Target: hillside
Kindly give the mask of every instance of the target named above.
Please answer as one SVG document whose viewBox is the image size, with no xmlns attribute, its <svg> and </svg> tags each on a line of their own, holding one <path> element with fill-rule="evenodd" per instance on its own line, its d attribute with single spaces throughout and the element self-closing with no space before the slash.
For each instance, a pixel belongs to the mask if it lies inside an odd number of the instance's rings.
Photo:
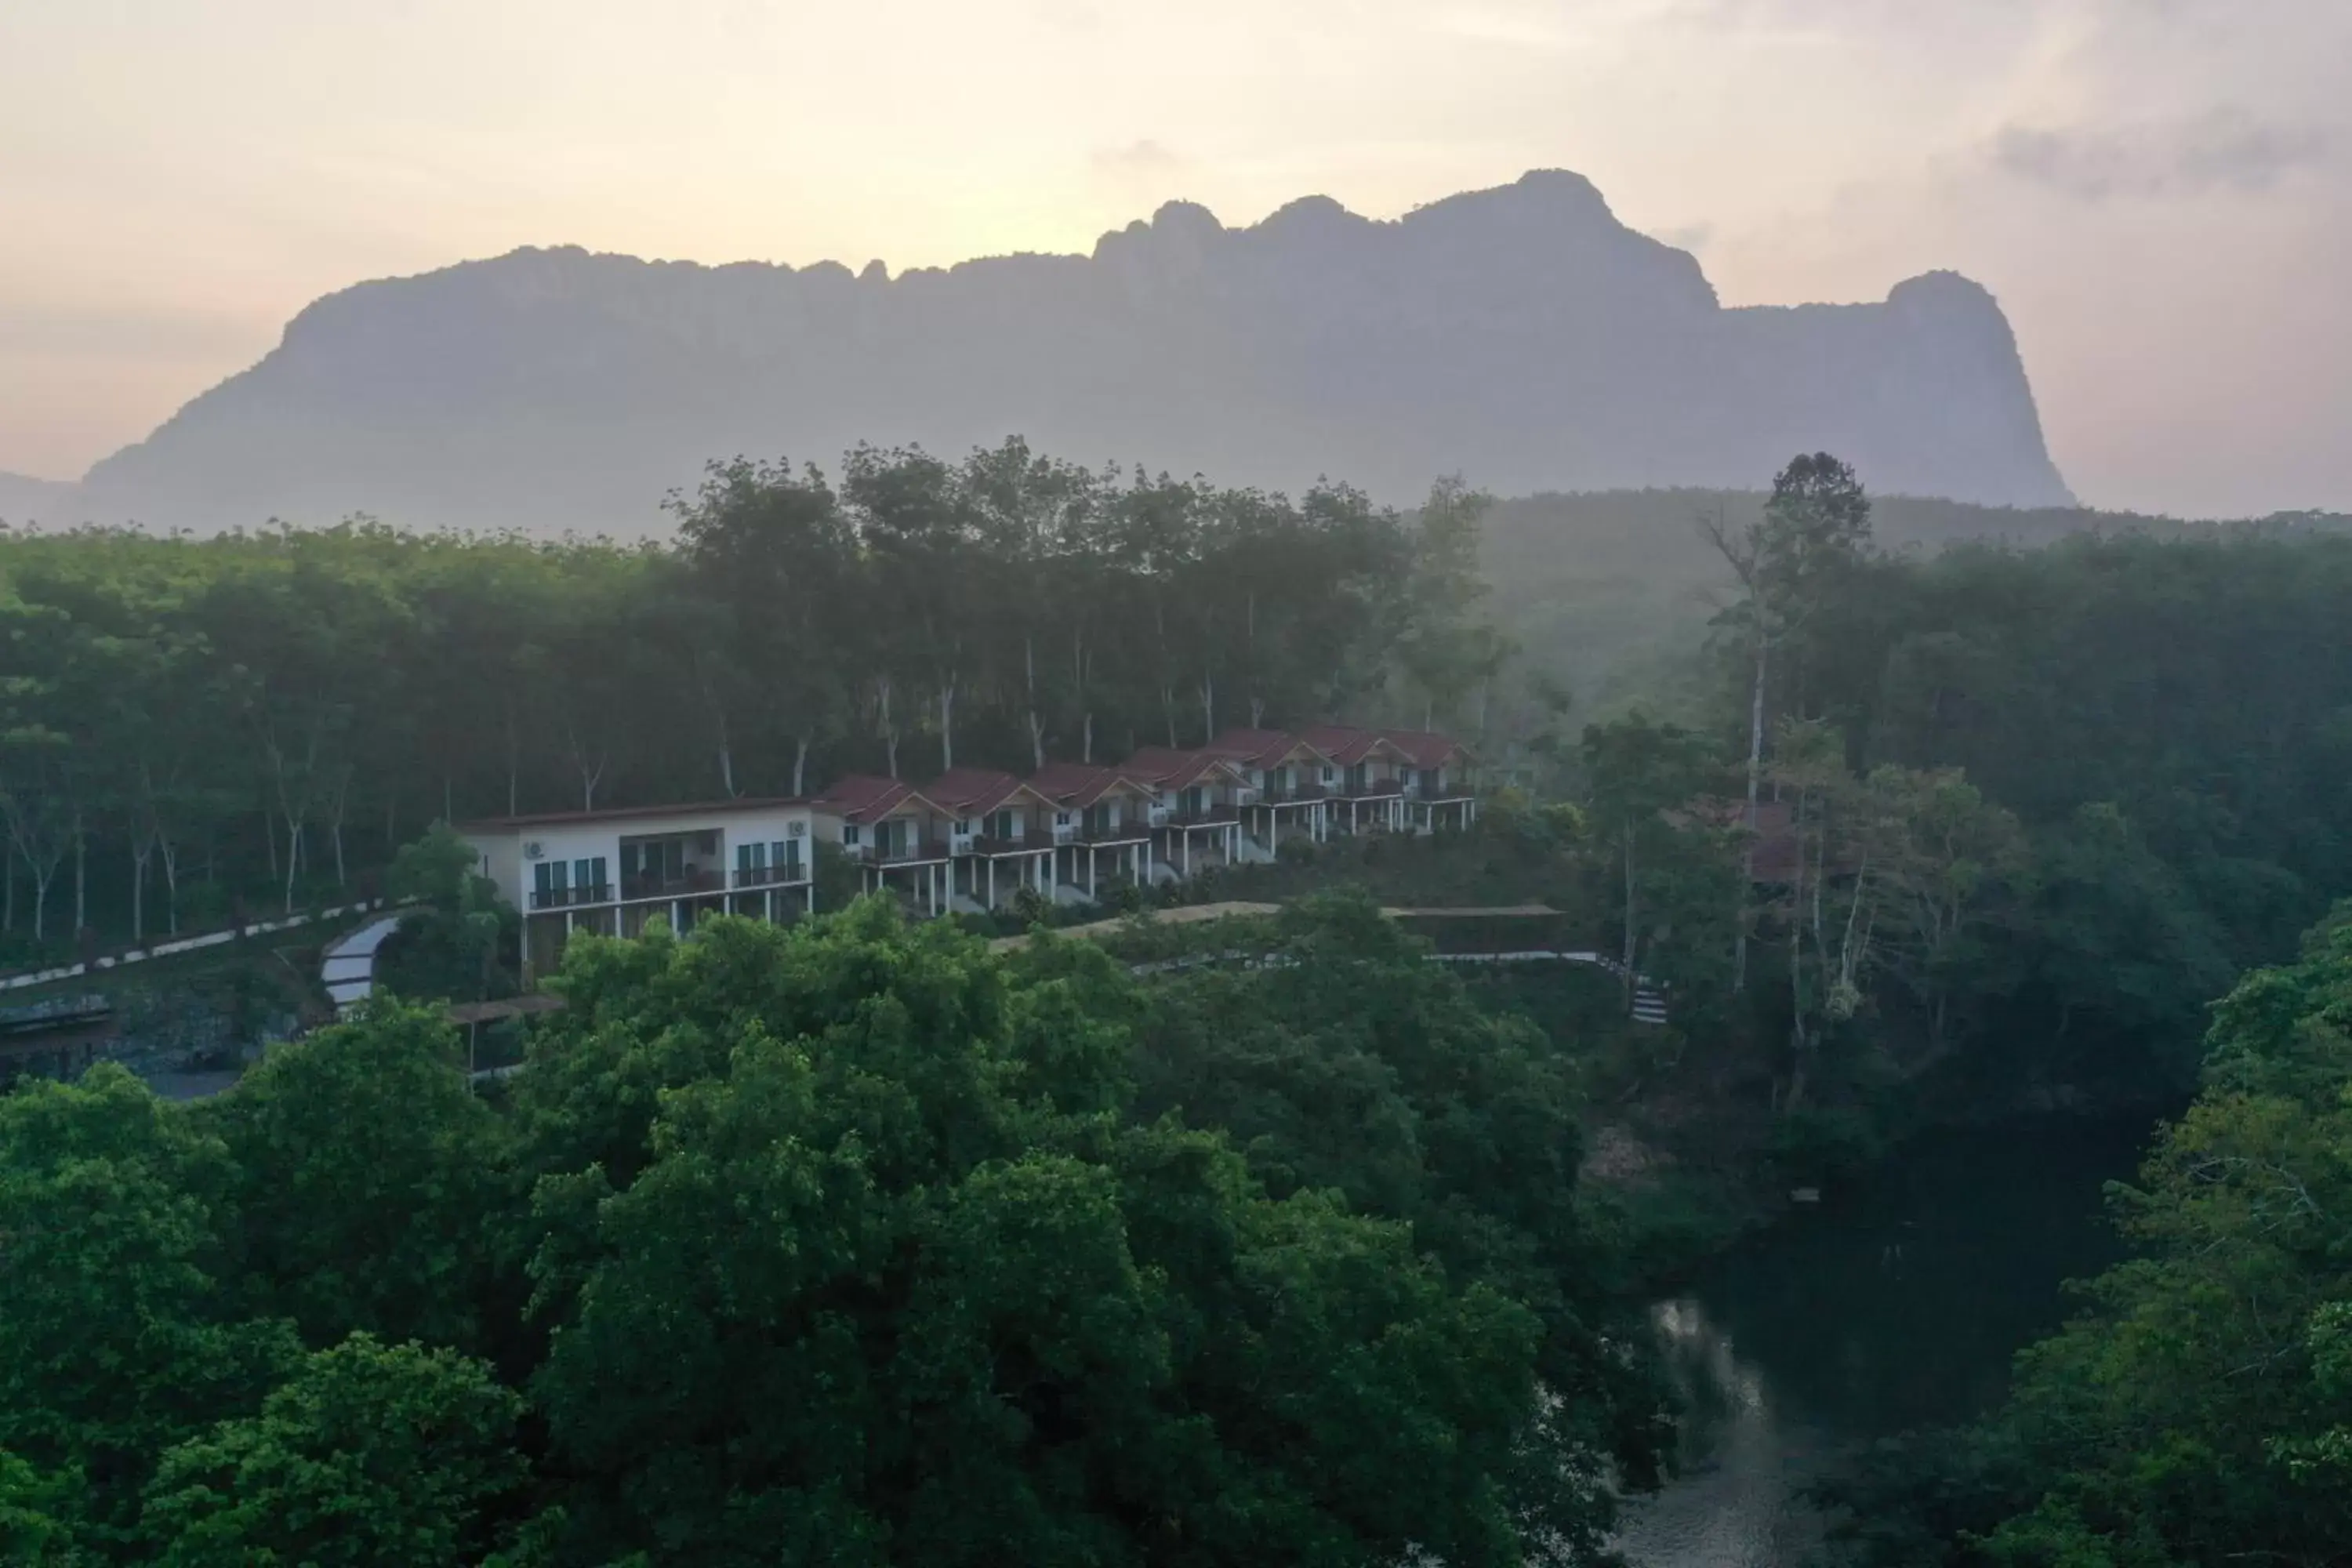
<svg viewBox="0 0 2352 1568">
<path fill-rule="evenodd" d="M 77 487 L 70 483 L 41 479 L 8 472 L 0 472 L 0 523 L 19 526 L 37 523 L 50 526 L 68 526 L 82 520 L 74 514 L 79 506 Z"/>
<path fill-rule="evenodd" d="M 664 492 L 692 482 L 711 456 L 785 454 L 830 465 L 855 442 L 918 443 L 949 455 L 1019 432 L 1043 450 L 1297 491 L 1327 473 L 1402 504 L 1455 469 L 1500 494 L 1654 484 L 1751 484 L 1802 448 L 1845 455 L 1874 488 L 1999 503 L 2065 503 L 2009 325 L 1989 292 L 1950 272 L 1900 282 L 1882 303 L 1725 310 L 1693 257 L 1624 227 L 1583 177 L 1549 171 L 1377 222 L 1313 196 L 1239 229 L 1185 202 L 1102 237 L 1090 257 L 1020 255 L 889 277 L 883 266 L 700 265 L 541 248 L 346 289 L 304 310 L 262 362 L 194 400 L 146 439 L 96 465 L 84 489 L 91 516 L 196 527 L 332 520 L 359 510 L 409 524 L 649 531 Z"/>
</svg>

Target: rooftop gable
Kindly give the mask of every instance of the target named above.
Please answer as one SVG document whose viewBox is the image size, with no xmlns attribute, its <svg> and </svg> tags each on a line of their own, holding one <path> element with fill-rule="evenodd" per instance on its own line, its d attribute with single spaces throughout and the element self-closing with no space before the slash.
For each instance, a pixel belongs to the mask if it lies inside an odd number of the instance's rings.
<svg viewBox="0 0 2352 1568">
<path fill-rule="evenodd" d="M 852 774 L 837 780 L 816 797 L 813 805 L 851 822 L 868 823 L 906 808 L 936 811 L 942 809 L 905 782 L 870 774 Z"/>
<path fill-rule="evenodd" d="M 1024 781 L 1031 789 L 1064 809 L 1085 809 L 1112 792 L 1147 793 L 1149 786 L 1114 769 L 1092 764 L 1057 762 L 1045 764 Z"/>
<path fill-rule="evenodd" d="M 1301 734 L 1301 739 L 1342 766 L 1352 766 L 1377 753 L 1411 761 L 1404 750 L 1380 731 L 1339 725 L 1308 726 Z"/>
<path fill-rule="evenodd" d="M 1170 790 L 1189 786 L 1209 773 L 1222 772 L 1235 782 L 1241 782 L 1231 760 L 1202 751 L 1160 747 L 1145 747 L 1139 750 L 1117 768 L 1118 773 L 1153 790 Z"/>
<path fill-rule="evenodd" d="M 973 818 L 995 811 L 1018 796 L 1026 796 L 1029 804 L 1050 805 L 1050 800 L 1008 772 L 982 769 L 952 769 L 924 787 L 923 795 L 954 816 Z"/>
<path fill-rule="evenodd" d="M 1436 731 L 1412 730 L 1383 729 L 1378 732 L 1382 739 L 1396 746 L 1414 766 L 1423 768 L 1440 767 L 1457 761 L 1466 763 L 1474 759 L 1467 748 L 1451 737 Z"/>
<path fill-rule="evenodd" d="M 1258 768 L 1276 765 L 1304 754 L 1306 760 L 1327 763 L 1332 759 L 1297 734 L 1257 729 L 1237 728 L 1221 731 L 1201 749 L 1205 752 Z"/>
</svg>

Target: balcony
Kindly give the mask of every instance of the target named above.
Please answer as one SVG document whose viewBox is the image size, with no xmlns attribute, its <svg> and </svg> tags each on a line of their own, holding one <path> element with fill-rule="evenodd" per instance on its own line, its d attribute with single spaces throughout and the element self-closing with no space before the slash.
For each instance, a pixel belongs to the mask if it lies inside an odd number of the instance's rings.
<svg viewBox="0 0 2352 1568">
<path fill-rule="evenodd" d="M 1360 784 L 1344 784 L 1332 792 L 1335 798 L 1356 801 L 1402 798 L 1408 795 L 1407 786 L 1402 779 L 1371 779 Z"/>
<path fill-rule="evenodd" d="M 780 865 L 735 868 L 731 884 L 737 890 L 803 884 L 812 880 L 812 874 L 805 862 L 789 861 Z"/>
<path fill-rule="evenodd" d="M 960 841 L 958 853 L 991 857 L 1039 853 L 1051 849 L 1060 843 L 1076 842 L 1074 838 L 1058 836 L 1055 833 L 1028 830 L 1010 837 L 984 835 L 974 835 Z"/>
<path fill-rule="evenodd" d="M 1261 804 L 1271 806 L 1320 802 L 1331 798 L 1335 792 L 1318 784 L 1301 784 L 1288 788 L 1268 787 L 1261 793 Z"/>
<path fill-rule="evenodd" d="M 575 887 L 553 889 L 533 889 L 530 895 L 530 908 L 535 911 L 601 904 L 612 901 L 613 892 L 610 884 L 597 883 Z"/>
<path fill-rule="evenodd" d="M 950 858 L 950 846 L 942 839 L 909 837 L 887 851 L 878 847 L 867 846 L 863 858 L 869 864 L 886 866 L 905 865 L 945 860 Z"/>
<path fill-rule="evenodd" d="M 688 867 L 675 875 L 643 873 L 634 875 L 625 872 L 621 879 L 621 894 L 623 901 L 680 897 L 725 891 L 727 879 L 716 868 Z"/>
</svg>

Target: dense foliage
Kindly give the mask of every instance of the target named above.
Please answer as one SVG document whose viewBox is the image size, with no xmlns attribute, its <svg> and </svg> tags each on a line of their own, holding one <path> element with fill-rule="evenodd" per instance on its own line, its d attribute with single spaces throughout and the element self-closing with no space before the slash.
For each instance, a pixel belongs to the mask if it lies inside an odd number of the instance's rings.
<svg viewBox="0 0 2352 1568">
<path fill-rule="evenodd" d="M 1488 1017 L 1368 906 L 1339 903 L 1284 917 L 1281 965 L 1142 984 L 1093 944 L 1040 940 L 1013 955 L 871 901 L 791 928 L 714 919 L 689 939 L 583 940 L 566 950 L 563 994 L 501 1107 L 469 1092 L 446 1027 L 394 1001 L 278 1050 L 232 1092 L 194 1109 L 161 1103 L 114 1068 L 0 1098 L 0 1533 L 16 1556 L 58 1563 L 1160 1563 L 1595 1562 L 1612 1514 L 1612 1479 L 1652 1474 L 1661 1415 L 1640 1353 L 1608 1309 L 1616 1266 L 1575 1203 L 1577 1095 L 1542 1036 Z"/>
<path fill-rule="evenodd" d="M 1478 495 L 1447 482 L 1410 519 L 1334 485 L 1296 500 L 1187 480 L 1090 470 L 1035 455 L 1018 441 L 950 463 L 915 450 L 853 451 L 835 483 L 813 469 L 736 462 L 715 467 L 698 494 L 676 500 L 676 536 L 658 546 L 404 533 L 372 524 L 195 539 L 119 531 L 0 534 L 0 810 L 7 832 L 0 942 L 57 948 L 90 925 L 132 938 L 222 919 L 237 898 L 259 909 L 360 884 L 425 822 L 513 812 L 808 790 L 853 767 L 925 776 L 957 761 L 1026 768 L 1046 756 L 1108 761 L 1139 743 L 1192 742 L 1233 722 L 1306 723 L 1346 711 L 1421 721 L 1463 714 L 1505 650 L 1479 618 Z"/>
<path fill-rule="evenodd" d="M 2352 1204 L 2352 905 L 2311 933 L 2299 963 L 2250 973 L 2215 1011 L 2201 1097 L 2160 1139 L 2137 1185 L 2116 1194 L 2116 1215 L 2139 1255 L 2091 1284 L 2084 1316 L 2022 1357 L 2011 1403 L 1978 1430 L 1901 1445 L 1838 1491 L 1857 1515 L 1844 1533 L 1852 1560 L 1875 1564 L 1998 1564 L 2026 1568 L 2153 1568 L 2240 1560 L 2321 1564 L 2352 1557 L 2352 1254 L 2342 1215 Z"/>
</svg>

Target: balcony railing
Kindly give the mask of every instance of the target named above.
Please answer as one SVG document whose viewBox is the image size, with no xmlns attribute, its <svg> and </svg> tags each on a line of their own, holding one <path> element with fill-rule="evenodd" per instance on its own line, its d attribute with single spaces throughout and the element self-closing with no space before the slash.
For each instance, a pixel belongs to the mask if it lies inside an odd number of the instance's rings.
<svg viewBox="0 0 2352 1568">
<path fill-rule="evenodd" d="M 1272 805 L 1318 802 L 1330 798 L 1334 791 L 1318 784 L 1302 784 L 1289 788 L 1268 788 L 1262 793 L 1262 804 Z"/>
<path fill-rule="evenodd" d="M 812 875 L 805 862 L 788 861 L 778 865 L 737 868 L 733 874 L 733 885 L 737 889 L 802 884 L 812 879 Z"/>
<path fill-rule="evenodd" d="M 1149 815 L 1149 826 L 1152 827 L 1181 826 L 1203 826 L 1233 824 L 1239 820 L 1239 811 L 1234 805 L 1210 804 L 1192 809 L 1151 806 Z"/>
<path fill-rule="evenodd" d="M 1041 852 L 1054 848 L 1057 841 L 1054 833 L 1034 830 L 1026 830 L 1009 837 L 986 835 L 973 835 L 962 841 L 965 847 L 958 852 L 987 857 Z"/>
<path fill-rule="evenodd" d="M 1370 780 L 1356 784 L 1344 784 L 1332 793 L 1339 798 L 1360 801 L 1373 799 L 1402 798 L 1407 794 L 1407 787 L 1402 780 L 1391 778 Z"/>
<path fill-rule="evenodd" d="M 866 858 L 871 863 L 885 865 L 905 864 L 944 859 L 950 858 L 950 847 L 945 840 L 934 838 L 908 838 L 886 852 L 878 847 L 868 847 Z"/>
<path fill-rule="evenodd" d="M 625 872 L 621 879 L 622 900 L 625 901 L 667 897 L 677 897 L 726 890 L 726 878 L 716 868 L 688 868 L 675 876 L 642 873 L 634 876 Z"/>
<path fill-rule="evenodd" d="M 565 888 L 532 889 L 530 897 L 530 907 L 535 910 L 567 908 L 612 902 L 613 893 L 610 884 L 597 883 Z"/>
</svg>

